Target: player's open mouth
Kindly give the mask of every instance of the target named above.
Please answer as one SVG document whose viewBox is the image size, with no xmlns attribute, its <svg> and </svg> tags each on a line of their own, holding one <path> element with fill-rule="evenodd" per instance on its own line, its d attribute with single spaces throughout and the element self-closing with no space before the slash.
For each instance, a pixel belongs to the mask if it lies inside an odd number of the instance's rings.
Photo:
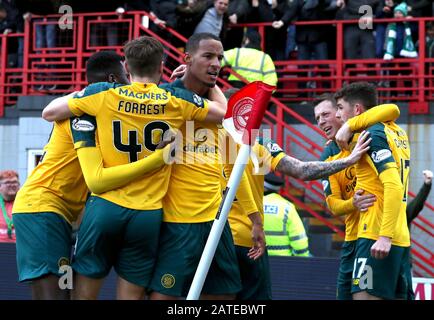
<svg viewBox="0 0 434 320">
<path fill-rule="evenodd" d="M 326 127 L 322 130 L 328 135 L 329 135 L 332 129 L 331 125 L 330 127 Z"/>
<path fill-rule="evenodd" d="M 218 75 L 218 72 L 208 72 L 208 76 L 209 75 L 214 79 L 216 79 Z"/>
</svg>

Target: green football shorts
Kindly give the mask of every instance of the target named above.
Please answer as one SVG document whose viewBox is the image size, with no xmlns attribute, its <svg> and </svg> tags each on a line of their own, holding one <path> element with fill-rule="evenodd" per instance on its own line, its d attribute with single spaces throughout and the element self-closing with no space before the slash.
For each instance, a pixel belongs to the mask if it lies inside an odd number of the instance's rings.
<svg viewBox="0 0 434 320">
<path fill-rule="evenodd" d="M 161 231 L 158 260 L 150 289 L 165 295 L 181 297 L 186 297 L 189 290 L 212 226 L 213 221 L 201 223 L 169 223 L 163 222 Z M 201 293 L 208 294 L 221 295 L 238 293 L 241 288 L 240 275 L 232 235 L 228 223 L 226 223 L 213 260 Z"/>
<path fill-rule="evenodd" d="M 51 212 L 39 212 L 37 213 L 17 213 L 13 214 L 13 222 L 15 227 L 16 237 L 16 253 L 19 281 L 26 281 L 42 277 L 49 274 L 60 276 L 64 274 L 58 269 L 63 265 L 69 265 L 72 246 L 72 229 L 69 223 L 59 214 Z"/>
<path fill-rule="evenodd" d="M 156 210 L 135 210 L 126 208 L 96 196 L 91 196 L 87 202 L 83 219 L 78 231 L 72 266 L 77 273 L 92 278 L 104 278 L 109 272 L 112 266 L 121 278 L 147 289 L 154 268 L 158 249 L 158 241 L 162 218 L 162 209 Z"/>
<path fill-rule="evenodd" d="M 345 241 L 342 246 L 341 251 L 340 262 L 337 281 L 337 300 L 352 300 L 352 295 L 351 291 L 352 287 L 352 277 L 354 262 L 356 247 L 356 240 L 351 241 Z"/>
<path fill-rule="evenodd" d="M 235 246 L 241 276 L 242 290 L 237 295 L 237 300 L 272 300 L 270 273 L 268 255 L 267 251 L 257 260 L 250 259 L 247 255 L 250 248 L 241 246 Z"/>
<path fill-rule="evenodd" d="M 366 291 L 371 295 L 385 299 L 402 299 L 409 300 L 413 299 L 412 279 L 411 274 L 409 257 L 410 247 L 391 246 L 391 249 L 387 257 L 383 259 L 376 259 L 371 256 L 370 250 L 372 246 L 376 241 L 371 239 L 359 238 L 356 245 L 356 253 L 354 261 L 352 280 L 352 293 Z"/>
</svg>

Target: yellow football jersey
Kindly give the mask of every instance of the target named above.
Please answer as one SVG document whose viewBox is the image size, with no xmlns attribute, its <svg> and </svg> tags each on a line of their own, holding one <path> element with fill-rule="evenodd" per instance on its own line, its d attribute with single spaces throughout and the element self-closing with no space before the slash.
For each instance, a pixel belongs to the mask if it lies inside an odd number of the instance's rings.
<svg viewBox="0 0 434 320">
<path fill-rule="evenodd" d="M 44 147 L 44 153 L 41 161 L 32 172 L 19 191 L 14 202 L 13 213 L 24 213 L 53 212 L 61 215 L 70 223 L 76 220 L 83 208 L 85 203 L 88 191 L 73 144 L 70 122 L 70 119 L 59 122 L 55 122 L 48 144 Z"/>
<path fill-rule="evenodd" d="M 85 113 L 95 116 L 98 124 L 97 132 L 105 167 L 111 167 L 136 161 L 151 154 L 156 148 L 162 136 L 167 130 L 180 128 L 186 120 L 204 120 L 208 111 L 207 101 L 186 90 L 174 89 L 162 89 L 151 83 L 147 84 L 135 82 L 129 85 L 124 85 L 105 83 L 97 83 L 89 86 L 67 102 L 71 112 L 78 116 Z M 98 195 L 107 200 L 130 209 L 143 210 L 150 210 L 162 208 L 162 199 L 168 188 L 171 166 L 165 166 L 135 180 L 124 187 Z"/>
<path fill-rule="evenodd" d="M 163 221 L 167 222 L 188 223 L 197 223 L 211 221 L 215 218 L 222 198 L 222 193 L 220 181 L 220 177 L 222 173 L 222 165 L 218 141 L 219 129 L 216 124 L 207 123 L 197 121 L 193 122 L 187 122 L 181 129 L 183 136 L 183 151 L 177 154 L 182 157 L 176 159 L 172 167 L 170 182 L 167 192 L 163 200 Z"/>
<path fill-rule="evenodd" d="M 349 167 L 322 180 L 324 192 L 329 209 L 336 215 L 341 215 L 345 214 L 345 241 L 352 241 L 357 239 L 359 216 L 359 212 L 352 204 L 352 199 L 355 191 L 356 181 L 356 173 L 354 165 Z M 321 156 L 321 161 L 332 161 L 349 156 L 350 152 L 345 150 L 342 152 L 334 141 L 327 146 L 325 148 Z M 338 204 L 341 209 L 346 212 L 337 212 L 334 210 Z"/>
<path fill-rule="evenodd" d="M 182 152 L 178 152 L 175 162 L 172 166 L 170 182 L 167 192 L 163 200 L 163 221 L 167 222 L 188 223 L 197 223 L 211 221 L 215 218 L 219 206 L 221 201 L 221 192 L 220 178 L 222 170 L 222 164 L 221 155 L 219 147 L 220 143 L 219 130 L 221 126 L 214 123 L 209 123 L 197 121 L 188 121 L 179 128 L 183 138 L 182 145 Z M 186 89 L 180 78 L 169 84 L 160 85 L 161 88 L 177 88 Z"/>
<path fill-rule="evenodd" d="M 372 140 L 368 151 L 356 165 L 357 183 L 356 189 L 361 189 L 365 190 L 369 193 L 376 195 L 377 201 L 365 212 L 361 212 L 358 231 L 358 237 L 377 240 L 379 236 L 391 236 L 393 245 L 406 247 L 410 246 L 410 237 L 406 219 L 406 207 L 408 188 L 408 181 L 410 165 L 410 145 L 406 132 L 393 122 L 379 123 L 369 128 Z M 392 174 L 398 181 L 391 181 L 404 191 L 400 199 L 391 199 L 386 195 L 388 203 L 384 201 L 385 197 L 383 184 L 379 177 L 383 172 L 386 174 Z M 398 180 L 398 174 L 390 170 L 397 170 L 402 181 Z"/>
<path fill-rule="evenodd" d="M 274 171 L 277 165 L 280 161 L 286 155 L 280 147 L 272 140 L 265 141 L 261 138 L 258 138 L 252 150 L 261 161 L 260 165 L 262 169 L 256 175 L 253 163 L 251 159 L 246 166 L 245 170 L 256 205 L 261 215 L 262 221 L 264 221 L 263 201 L 264 193 L 264 175 L 270 170 Z M 236 201 L 234 201 L 228 217 L 235 245 L 247 247 L 253 247 L 253 242 L 251 237 L 252 223 L 243 207 Z"/>
<path fill-rule="evenodd" d="M 355 191 L 356 181 L 355 166 L 352 166 L 333 175 L 322 181 L 327 204 L 331 211 L 336 215 L 345 215 L 345 241 L 352 241 L 357 239 L 359 216 L 358 209 L 353 207 L 352 200 Z M 398 106 L 394 104 L 384 104 L 372 108 L 361 114 L 348 120 L 347 122 L 352 131 L 359 131 L 371 126 L 379 122 L 392 121 L 399 117 L 400 112 Z M 331 161 L 349 156 L 350 152 L 345 150 L 341 151 L 335 142 L 331 142 L 328 146 L 326 146 L 321 157 L 321 161 Z"/>
</svg>

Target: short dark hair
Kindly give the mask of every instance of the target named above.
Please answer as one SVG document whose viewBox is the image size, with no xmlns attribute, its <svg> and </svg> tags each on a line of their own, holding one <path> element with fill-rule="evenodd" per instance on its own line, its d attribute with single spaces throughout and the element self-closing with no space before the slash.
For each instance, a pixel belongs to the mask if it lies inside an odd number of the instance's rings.
<svg viewBox="0 0 434 320">
<path fill-rule="evenodd" d="M 126 60 L 130 73 L 134 75 L 143 77 L 155 75 L 159 71 L 163 58 L 164 49 L 161 43 L 157 40 L 151 37 L 146 36 L 142 36 L 126 43 L 123 48 Z"/>
<path fill-rule="evenodd" d="M 317 97 L 316 97 L 314 101 L 313 102 L 313 106 L 315 107 L 319 105 L 321 103 L 325 101 L 330 101 L 333 107 L 336 108 L 337 108 L 336 104 L 336 100 L 333 94 L 331 93 L 324 93 Z"/>
<path fill-rule="evenodd" d="M 334 97 L 336 101 L 339 99 L 343 99 L 353 106 L 355 103 L 359 103 L 363 105 L 366 109 L 370 109 L 378 104 L 378 100 L 376 87 L 372 84 L 367 82 L 355 82 L 348 85 L 337 91 Z"/>
<path fill-rule="evenodd" d="M 280 188 L 284 186 L 285 182 L 285 181 L 282 177 L 278 176 L 272 172 L 270 172 L 264 176 L 264 191 L 271 191 L 278 192 Z"/>
<path fill-rule="evenodd" d="M 89 83 L 103 82 L 107 81 L 110 74 L 120 77 L 125 71 L 121 63 L 123 59 L 120 55 L 113 51 L 99 51 L 101 52 L 94 53 L 88 60 L 86 64 L 86 73 L 87 79 Z"/>
<path fill-rule="evenodd" d="M 248 39 L 249 39 L 249 44 L 245 47 L 261 50 L 261 41 L 262 39 L 260 34 L 257 30 L 250 28 L 248 28 L 245 33 L 244 37 Z"/>
<path fill-rule="evenodd" d="M 221 39 L 217 36 L 213 34 L 209 33 L 196 33 L 189 38 L 186 44 L 185 52 L 188 53 L 195 53 L 199 47 L 201 41 L 204 40 L 215 40 L 221 42 Z"/>
</svg>

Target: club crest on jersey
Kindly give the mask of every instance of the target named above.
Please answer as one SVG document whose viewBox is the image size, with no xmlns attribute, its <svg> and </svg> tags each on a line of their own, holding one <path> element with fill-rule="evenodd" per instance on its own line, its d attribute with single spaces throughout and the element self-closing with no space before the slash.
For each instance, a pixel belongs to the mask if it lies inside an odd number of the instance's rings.
<svg viewBox="0 0 434 320">
<path fill-rule="evenodd" d="M 203 99 L 196 94 L 193 94 L 193 99 L 196 104 L 201 105 L 203 104 Z"/>
<path fill-rule="evenodd" d="M 95 128 L 95 126 L 90 122 L 89 121 L 78 118 L 77 118 L 73 120 L 72 124 L 72 128 L 77 131 L 93 131 Z"/>
<path fill-rule="evenodd" d="M 234 125 L 236 130 L 241 131 L 245 128 L 250 115 L 251 110 L 253 106 L 253 99 L 249 97 L 244 97 L 235 104 L 233 108 L 233 119 Z"/>
<path fill-rule="evenodd" d="M 58 261 L 58 266 L 59 268 L 64 265 L 69 265 L 70 263 L 69 259 L 66 257 L 61 257 Z"/>
<path fill-rule="evenodd" d="M 351 166 L 351 167 L 345 169 L 345 177 L 349 180 L 353 180 L 355 176 L 355 168 Z"/>
<path fill-rule="evenodd" d="M 375 151 L 371 154 L 371 156 L 372 160 L 376 163 L 378 163 L 388 158 L 392 155 L 391 151 L 387 149 L 381 149 L 383 150 Z"/>
<path fill-rule="evenodd" d="M 175 277 L 173 275 L 169 274 L 164 274 L 161 279 L 161 283 L 164 288 L 172 288 L 175 284 Z"/>
</svg>

